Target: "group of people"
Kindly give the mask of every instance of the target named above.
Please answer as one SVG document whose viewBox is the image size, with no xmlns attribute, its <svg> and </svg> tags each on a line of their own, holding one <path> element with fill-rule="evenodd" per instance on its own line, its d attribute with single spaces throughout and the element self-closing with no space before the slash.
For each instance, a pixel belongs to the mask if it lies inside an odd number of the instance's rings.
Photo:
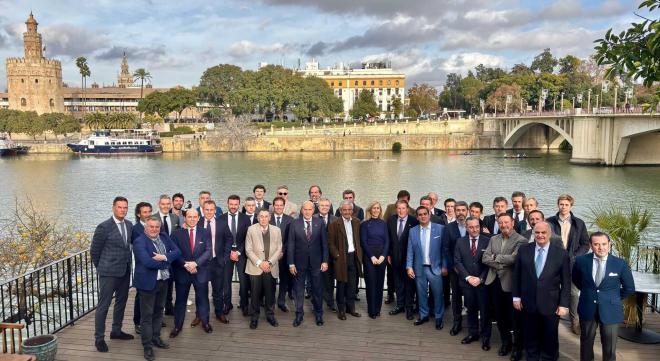
<svg viewBox="0 0 660 361">
<path fill-rule="evenodd" d="M 289 200 L 288 186 L 279 186 L 271 203 L 265 199 L 266 187 L 257 184 L 242 204 L 239 195 L 228 196 L 225 213 L 206 190 L 199 193 L 199 207 L 195 208 L 180 193 L 160 196 L 155 213 L 151 204 L 142 201 L 135 206 L 135 225 L 127 219 L 128 201 L 124 196 L 113 199 L 112 217 L 96 226 L 90 252 L 99 276 L 99 293 L 95 324 L 95 346 L 100 353 L 109 351 L 105 339 L 105 321 L 113 296 L 115 301 L 110 339 L 128 340 L 135 337 L 121 330 L 130 284 L 137 289 L 134 313 L 135 331 L 140 334 L 146 360 L 156 359 L 153 349 L 170 347 L 161 337 L 164 313 L 175 316 L 170 339 L 182 333 L 190 287 L 195 289 L 195 317 L 190 326 L 213 332 L 210 321 L 209 282 L 214 316 L 220 323 L 228 323 L 232 305 L 232 278 L 238 274 L 240 308 L 251 329 L 257 329 L 262 306 L 270 326 L 278 327 L 275 308 L 288 313 L 287 298 L 295 300 L 294 328 L 304 321 L 304 299 L 311 299 L 315 325 L 323 326 L 324 304 L 341 320 L 362 315 L 356 309 L 359 279 L 365 279 L 368 317 L 380 318 L 387 273 L 387 295 L 384 304 L 394 304 L 388 315 L 404 314 L 416 327 L 434 319 L 436 330 L 442 330 L 445 307 L 451 305 L 451 336 L 457 336 L 463 329 L 463 303 L 467 309 L 467 334 L 461 341 L 462 345 L 480 341 L 482 350 L 489 351 L 492 321 L 496 322 L 502 342 L 498 354 L 518 361 L 525 355 L 527 360 L 555 360 L 558 356 L 558 326 L 560 317 L 569 314 L 572 330 L 581 337 L 581 360 L 592 360 L 596 328 L 600 328 L 604 360 L 615 360 L 617 325 L 624 320 L 621 300 L 634 292 L 634 279 L 625 261 L 610 254 L 610 236 L 597 231 L 589 236 L 584 222 L 571 212 L 575 200 L 569 195 L 558 196 L 556 214 L 546 219 L 535 198 L 514 191 L 511 198 L 495 197 L 492 214 L 482 218 L 483 204 L 445 199 L 443 209 L 438 208 L 439 198 L 433 191 L 420 199 L 419 206 L 413 208 L 409 191 L 399 190 L 396 201 L 386 207 L 373 201 L 364 209 L 355 204 L 355 192 L 346 189 L 336 210 L 316 184 L 308 189 L 309 198 L 300 207 Z"/>
</svg>

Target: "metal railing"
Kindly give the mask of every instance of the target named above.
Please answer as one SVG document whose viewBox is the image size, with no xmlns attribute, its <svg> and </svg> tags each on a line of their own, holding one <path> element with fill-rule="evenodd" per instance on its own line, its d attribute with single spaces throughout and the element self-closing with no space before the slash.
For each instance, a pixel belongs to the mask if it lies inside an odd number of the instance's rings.
<svg viewBox="0 0 660 361">
<path fill-rule="evenodd" d="M 98 280 L 89 250 L 85 250 L 7 281 L 0 284 L 0 319 L 4 322 L 26 324 L 22 334 L 27 337 L 53 333 L 73 323 L 83 316 L 94 310 L 97 304 L 97 296 Z"/>
</svg>

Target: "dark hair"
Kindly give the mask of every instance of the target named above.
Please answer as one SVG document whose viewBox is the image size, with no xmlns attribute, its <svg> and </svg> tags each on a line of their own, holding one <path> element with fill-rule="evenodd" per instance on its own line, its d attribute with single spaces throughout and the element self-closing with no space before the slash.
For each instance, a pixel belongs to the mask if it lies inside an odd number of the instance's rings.
<svg viewBox="0 0 660 361">
<path fill-rule="evenodd" d="M 498 220 L 502 217 L 508 216 L 506 217 L 509 217 L 513 222 L 513 217 L 509 214 L 507 212 L 503 212 L 497 215 L 497 220 Z"/>
<path fill-rule="evenodd" d="M 342 192 L 342 199 L 344 195 L 351 194 L 352 194 L 354 198 L 355 197 L 355 193 L 354 191 L 350 189 L 347 189 Z"/>
<path fill-rule="evenodd" d="M 394 204 L 397 206 L 400 204 L 406 204 L 404 205 L 409 206 L 409 202 L 405 200 L 401 199 L 402 200 L 396 200 L 398 201 Z"/>
<path fill-rule="evenodd" d="M 269 214 L 270 214 L 269 210 L 265 208 L 261 208 L 257 211 L 257 215 L 258 215 L 263 212 L 265 212 Z"/>
<path fill-rule="evenodd" d="M 265 194 L 266 190 L 266 189 L 264 185 L 258 184 L 253 187 L 253 193 L 258 189 L 262 189 L 264 192 Z"/>
<path fill-rule="evenodd" d="M 172 200 L 174 200 L 176 198 L 181 198 L 184 202 L 185 200 L 184 195 L 181 193 L 176 193 L 172 196 Z"/>
<path fill-rule="evenodd" d="M 136 205 L 135 210 L 136 223 L 141 221 L 139 215 L 141 211 L 141 209 L 147 207 L 151 209 L 153 209 L 152 205 L 150 203 L 146 202 L 140 202 Z"/>
<path fill-rule="evenodd" d="M 217 205 L 215 201 L 213 200 L 209 200 L 205 202 L 204 202 L 203 206 L 211 204 L 212 205 L 217 208 Z M 203 209 L 200 210 L 203 211 Z"/>
<path fill-rule="evenodd" d="M 311 194 L 311 190 L 314 188 L 318 188 L 320 194 L 322 194 L 323 193 L 320 187 L 321 186 L 315 185 L 311 185 L 308 191 L 308 194 Z"/>
<path fill-rule="evenodd" d="M 204 194 L 211 196 L 211 193 L 208 191 L 204 190 L 199 192 L 199 196 L 203 195 Z"/>
<path fill-rule="evenodd" d="M 508 206 L 508 201 L 505 197 L 497 196 L 499 197 L 495 197 L 493 201 L 493 206 L 497 203 L 501 202 L 505 202 Z"/>
<path fill-rule="evenodd" d="M 233 194 L 229 196 L 227 200 L 229 201 L 230 200 L 238 200 L 240 203 L 240 196 Z"/>
<path fill-rule="evenodd" d="M 479 208 L 482 213 L 483 211 L 483 205 L 479 202 L 472 202 L 469 204 L 469 208 L 473 208 L 474 207 Z"/>
<path fill-rule="evenodd" d="M 424 210 L 429 214 L 430 214 L 429 210 L 427 210 L 429 209 L 423 206 L 420 206 L 416 208 L 415 212 L 416 216 L 420 210 Z"/>
<path fill-rule="evenodd" d="M 457 207 L 462 206 L 466 208 L 466 209 L 469 208 L 467 202 L 463 201 L 456 201 L 455 203 L 455 207 Z"/>
<path fill-rule="evenodd" d="M 284 204 L 286 204 L 286 200 L 282 197 L 280 196 L 278 196 L 274 198 L 272 202 L 273 206 L 275 203 L 275 202 L 280 201 Z"/>
<path fill-rule="evenodd" d="M 522 197 L 524 200 L 526 197 L 526 196 L 524 192 L 518 191 L 514 191 L 512 194 L 511 198 L 520 197 Z"/>
<path fill-rule="evenodd" d="M 596 231 L 590 235 L 590 239 L 589 240 L 591 244 L 594 237 L 600 237 L 605 236 L 607 239 L 609 244 L 609 242 L 611 242 L 610 236 L 607 233 L 599 231 Z"/>
<path fill-rule="evenodd" d="M 478 221 L 479 225 L 481 222 L 481 220 L 479 218 L 470 216 L 468 218 L 467 216 L 465 223 L 467 224 L 468 220 L 469 221 L 475 220 Z"/>
<path fill-rule="evenodd" d="M 420 205 L 422 201 L 427 200 L 432 203 L 432 201 L 431 197 L 430 197 L 426 195 L 427 196 L 423 196 L 421 197 L 419 203 L 420 201 Z"/>
<path fill-rule="evenodd" d="M 124 202 L 128 203 L 128 199 L 122 196 L 118 196 L 114 198 L 113 202 L 113 206 L 118 202 Z"/>
<path fill-rule="evenodd" d="M 533 210 L 528 213 L 527 217 L 529 220 L 529 216 L 533 214 L 534 213 L 539 213 L 544 221 L 545 219 L 545 217 L 543 212 L 539 210 Z"/>
<path fill-rule="evenodd" d="M 410 199 L 411 195 L 410 194 L 407 190 L 400 190 L 397 194 L 397 199 L 406 198 Z"/>
<path fill-rule="evenodd" d="M 254 197 L 250 196 L 245 198 L 245 202 L 252 201 L 256 201 L 256 199 Z"/>
<path fill-rule="evenodd" d="M 443 204 L 444 204 L 446 207 L 447 203 L 452 202 L 456 203 L 455 199 L 451 198 L 448 198 L 444 200 Z"/>
</svg>

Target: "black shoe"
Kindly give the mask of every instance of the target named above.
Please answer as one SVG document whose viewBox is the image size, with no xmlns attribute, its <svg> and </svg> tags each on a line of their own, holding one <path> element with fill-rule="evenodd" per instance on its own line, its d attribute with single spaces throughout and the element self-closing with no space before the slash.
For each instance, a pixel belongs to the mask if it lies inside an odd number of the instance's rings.
<svg viewBox="0 0 660 361">
<path fill-rule="evenodd" d="M 435 326 L 436 330 L 442 330 L 444 326 L 443 320 L 439 319 L 441 320 L 436 320 L 436 324 Z"/>
<path fill-rule="evenodd" d="M 346 315 L 344 311 L 338 311 L 337 314 L 338 319 L 342 320 L 346 320 Z"/>
<path fill-rule="evenodd" d="M 491 348 L 490 344 L 490 340 L 489 339 L 486 339 L 482 340 L 482 347 L 481 347 L 483 351 L 489 351 Z"/>
<path fill-rule="evenodd" d="M 450 335 L 453 336 L 457 335 L 462 330 L 462 326 L 460 325 L 453 325 L 451 330 L 450 331 Z"/>
<path fill-rule="evenodd" d="M 155 360 L 155 356 L 152 348 L 148 347 L 146 348 L 144 348 L 144 358 L 149 361 L 151 361 Z"/>
<path fill-rule="evenodd" d="M 134 336 L 126 333 L 122 331 L 118 332 L 120 333 L 111 333 L 110 335 L 110 339 L 127 340 L 133 340 L 134 338 Z"/>
<path fill-rule="evenodd" d="M 423 324 L 430 321 L 428 315 L 427 317 L 421 318 L 415 321 L 414 324 L 416 326 L 422 325 Z"/>
<path fill-rule="evenodd" d="M 181 329 L 177 328 L 173 328 L 175 329 L 172 329 L 169 335 L 170 338 L 174 338 L 178 336 L 178 335 L 181 331 Z"/>
<path fill-rule="evenodd" d="M 245 317 L 249 316 L 249 312 L 247 308 L 248 307 L 243 307 L 242 309 L 242 313 L 243 317 Z"/>
<path fill-rule="evenodd" d="M 412 309 L 407 309 L 406 312 L 406 319 L 409 320 L 409 321 L 414 319 L 414 313 Z"/>
<path fill-rule="evenodd" d="M 135 333 L 137 334 L 141 334 L 141 325 L 139 324 L 135 324 L 134 327 Z"/>
<path fill-rule="evenodd" d="M 394 301 L 394 297 L 390 295 L 388 295 L 384 302 L 386 304 L 390 304 Z"/>
<path fill-rule="evenodd" d="M 337 312 L 337 309 L 335 305 L 328 305 L 328 309 L 332 312 Z"/>
<path fill-rule="evenodd" d="M 167 349 L 171 346 L 169 344 L 165 342 L 160 338 L 154 338 L 152 341 L 153 346 L 163 349 Z"/>
<path fill-rule="evenodd" d="M 322 316 L 316 316 L 316 325 L 319 326 L 323 326 L 324 324 L 324 322 Z"/>
<path fill-rule="evenodd" d="M 469 344 L 473 342 L 478 340 L 479 339 L 478 336 L 469 335 L 467 336 L 461 340 L 461 344 Z"/>
<path fill-rule="evenodd" d="M 258 321 L 256 320 L 251 320 L 250 325 L 250 329 L 256 329 L 258 325 Z"/>
<path fill-rule="evenodd" d="M 511 351 L 512 347 L 510 344 L 503 344 L 500 348 L 498 352 L 499 357 L 500 356 L 504 356 L 508 355 Z"/>
<path fill-rule="evenodd" d="M 269 318 L 267 318 L 267 322 L 272 326 L 274 327 L 278 327 L 279 325 L 278 321 L 273 317 Z"/>
<path fill-rule="evenodd" d="M 278 305 L 278 307 L 281 311 L 287 313 L 285 312 L 289 312 L 289 310 L 287 306 L 285 305 Z"/>
<path fill-rule="evenodd" d="M 174 308 L 172 304 L 170 303 L 166 305 L 165 308 L 164 314 L 170 316 L 174 315 Z"/>
<path fill-rule="evenodd" d="M 213 331 L 213 329 L 211 325 L 210 324 L 206 324 L 202 326 L 202 327 L 204 331 L 204 332 L 208 333 L 212 333 Z"/>
<path fill-rule="evenodd" d="M 518 361 L 522 359 L 522 354 L 521 350 L 513 350 L 511 354 L 510 360 L 513 361 Z"/>
<path fill-rule="evenodd" d="M 303 320 L 303 316 L 296 316 L 293 322 L 293 326 L 296 327 L 300 326 L 302 324 Z"/>
<path fill-rule="evenodd" d="M 405 311 L 404 308 L 400 307 L 396 306 L 398 307 L 394 307 L 389 313 L 389 315 L 396 315 Z"/>
<path fill-rule="evenodd" d="M 370 314 L 369 317 L 373 319 L 376 319 L 378 317 L 376 315 L 372 314 Z"/>
<path fill-rule="evenodd" d="M 354 311 L 350 311 L 347 313 L 354 317 L 361 317 L 361 314 L 353 310 Z"/>
<path fill-rule="evenodd" d="M 309 299 L 311 298 L 311 294 L 307 292 L 305 292 L 305 299 Z"/>
<path fill-rule="evenodd" d="M 105 341 L 104 340 L 100 340 L 95 342 L 95 345 L 98 352 L 108 352 L 108 347 Z"/>
</svg>

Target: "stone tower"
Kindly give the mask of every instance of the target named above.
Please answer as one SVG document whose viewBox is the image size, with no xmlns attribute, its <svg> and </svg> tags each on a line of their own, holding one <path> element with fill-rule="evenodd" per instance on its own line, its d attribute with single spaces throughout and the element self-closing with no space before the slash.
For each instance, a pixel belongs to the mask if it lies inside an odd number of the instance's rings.
<svg viewBox="0 0 660 361">
<path fill-rule="evenodd" d="M 119 75 L 118 76 L 118 86 L 121 88 L 126 88 L 131 87 L 134 82 L 133 76 L 130 74 L 129 69 L 127 58 L 125 53 L 124 53 L 122 62 L 121 67 L 121 71 Z"/>
<path fill-rule="evenodd" d="M 60 60 L 45 59 L 43 55 L 44 49 L 41 35 L 37 31 L 38 24 L 31 12 L 26 22 L 27 30 L 23 35 L 25 54 L 23 58 L 7 58 L 6 63 L 7 84 L 9 99 L 9 109 L 13 109 L 25 111 L 35 111 L 39 114 L 53 112 L 64 112 L 64 104 L 62 92 L 62 73 Z"/>
</svg>

